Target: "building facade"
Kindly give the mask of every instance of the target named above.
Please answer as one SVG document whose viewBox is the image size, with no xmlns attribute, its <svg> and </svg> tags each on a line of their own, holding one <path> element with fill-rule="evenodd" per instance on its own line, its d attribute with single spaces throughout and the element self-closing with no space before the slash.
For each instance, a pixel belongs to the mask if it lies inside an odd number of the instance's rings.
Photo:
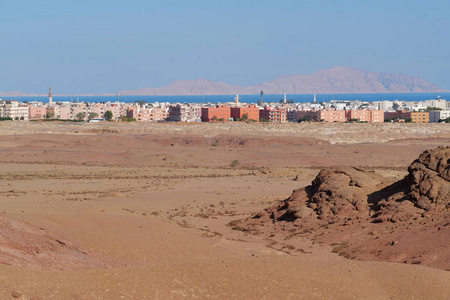
<svg viewBox="0 0 450 300">
<path fill-rule="evenodd" d="M 201 121 L 201 106 L 190 103 L 188 104 L 181 104 L 171 105 L 169 108 L 169 121 L 174 122 L 196 122 Z"/>
<path fill-rule="evenodd" d="M 411 112 L 411 121 L 414 123 L 429 123 L 429 113 L 427 112 Z"/>
<path fill-rule="evenodd" d="M 259 116 L 260 120 L 263 119 L 269 122 L 279 123 L 283 123 L 286 122 L 286 110 L 284 109 L 275 108 L 268 106 L 261 110 L 259 110 Z"/>
<path fill-rule="evenodd" d="M 244 115 L 246 115 L 248 120 L 252 120 L 258 122 L 259 120 L 260 112 L 259 114 L 259 109 L 257 106 L 253 105 L 241 105 L 243 106 L 236 107 L 232 107 L 230 108 L 230 112 L 231 118 L 236 121 L 238 119 L 242 119 Z"/>
<path fill-rule="evenodd" d="M 429 111 L 429 122 L 432 123 L 437 123 L 441 120 L 446 120 L 444 119 L 450 118 L 450 110 L 432 110 L 434 111 Z"/>
<path fill-rule="evenodd" d="M 227 122 L 231 117 L 230 111 L 230 107 L 227 105 L 217 105 L 214 107 L 203 107 L 201 110 L 201 118 L 202 122 L 219 122 L 217 121 Z"/>
</svg>

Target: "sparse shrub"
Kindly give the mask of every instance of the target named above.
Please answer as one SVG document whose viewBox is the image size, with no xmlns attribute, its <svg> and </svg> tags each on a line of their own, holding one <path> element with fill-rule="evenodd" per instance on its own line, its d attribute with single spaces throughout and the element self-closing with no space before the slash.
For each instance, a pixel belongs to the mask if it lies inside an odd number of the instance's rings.
<svg viewBox="0 0 450 300">
<path fill-rule="evenodd" d="M 233 160 L 230 165 L 231 167 L 235 167 L 240 164 L 239 160 Z"/>
</svg>

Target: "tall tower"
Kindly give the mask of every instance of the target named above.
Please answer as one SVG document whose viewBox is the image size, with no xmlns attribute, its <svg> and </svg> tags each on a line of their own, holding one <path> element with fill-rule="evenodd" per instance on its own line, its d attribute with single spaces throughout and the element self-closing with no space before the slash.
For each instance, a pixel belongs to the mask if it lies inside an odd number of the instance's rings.
<svg viewBox="0 0 450 300">
<path fill-rule="evenodd" d="M 50 107 L 52 104 L 52 90 L 50 85 L 49 90 L 49 101 L 48 102 Z"/>
</svg>

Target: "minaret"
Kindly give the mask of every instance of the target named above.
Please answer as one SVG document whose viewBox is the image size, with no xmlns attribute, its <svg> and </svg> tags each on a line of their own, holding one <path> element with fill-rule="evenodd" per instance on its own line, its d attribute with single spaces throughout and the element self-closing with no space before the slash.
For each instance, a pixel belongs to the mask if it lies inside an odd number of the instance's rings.
<svg viewBox="0 0 450 300">
<path fill-rule="evenodd" d="M 284 94 L 283 103 L 286 104 L 287 103 L 286 94 L 285 92 Z"/>
<path fill-rule="evenodd" d="M 52 90 L 50 85 L 49 90 L 49 101 L 48 102 L 50 107 L 52 104 Z"/>
<path fill-rule="evenodd" d="M 316 94 L 314 94 L 314 98 L 313 102 L 316 103 Z"/>
</svg>

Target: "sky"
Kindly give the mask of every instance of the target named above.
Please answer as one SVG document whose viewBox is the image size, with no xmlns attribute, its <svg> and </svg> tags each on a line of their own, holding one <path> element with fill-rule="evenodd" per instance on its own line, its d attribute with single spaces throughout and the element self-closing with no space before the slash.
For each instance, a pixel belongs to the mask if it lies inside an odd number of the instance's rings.
<svg viewBox="0 0 450 300">
<path fill-rule="evenodd" d="M 201 78 L 244 86 L 269 81 L 281 75 L 308 74 L 335 66 L 347 66 L 377 72 L 403 73 L 417 76 L 450 90 L 450 1 L 446 0 L 390 0 L 366 1 L 346 0 L 334 1 L 272 0 L 230 0 L 224 1 L 202 0 L 132 0 L 126 1 L 106 0 L 0 0 L 0 92 L 19 91 L 30 93 L 46 93 L 50 84 L 55 94 L 101 94 L 141 88 L 165 86 L 176 80 L 191 80 Z"/>
</svg>

